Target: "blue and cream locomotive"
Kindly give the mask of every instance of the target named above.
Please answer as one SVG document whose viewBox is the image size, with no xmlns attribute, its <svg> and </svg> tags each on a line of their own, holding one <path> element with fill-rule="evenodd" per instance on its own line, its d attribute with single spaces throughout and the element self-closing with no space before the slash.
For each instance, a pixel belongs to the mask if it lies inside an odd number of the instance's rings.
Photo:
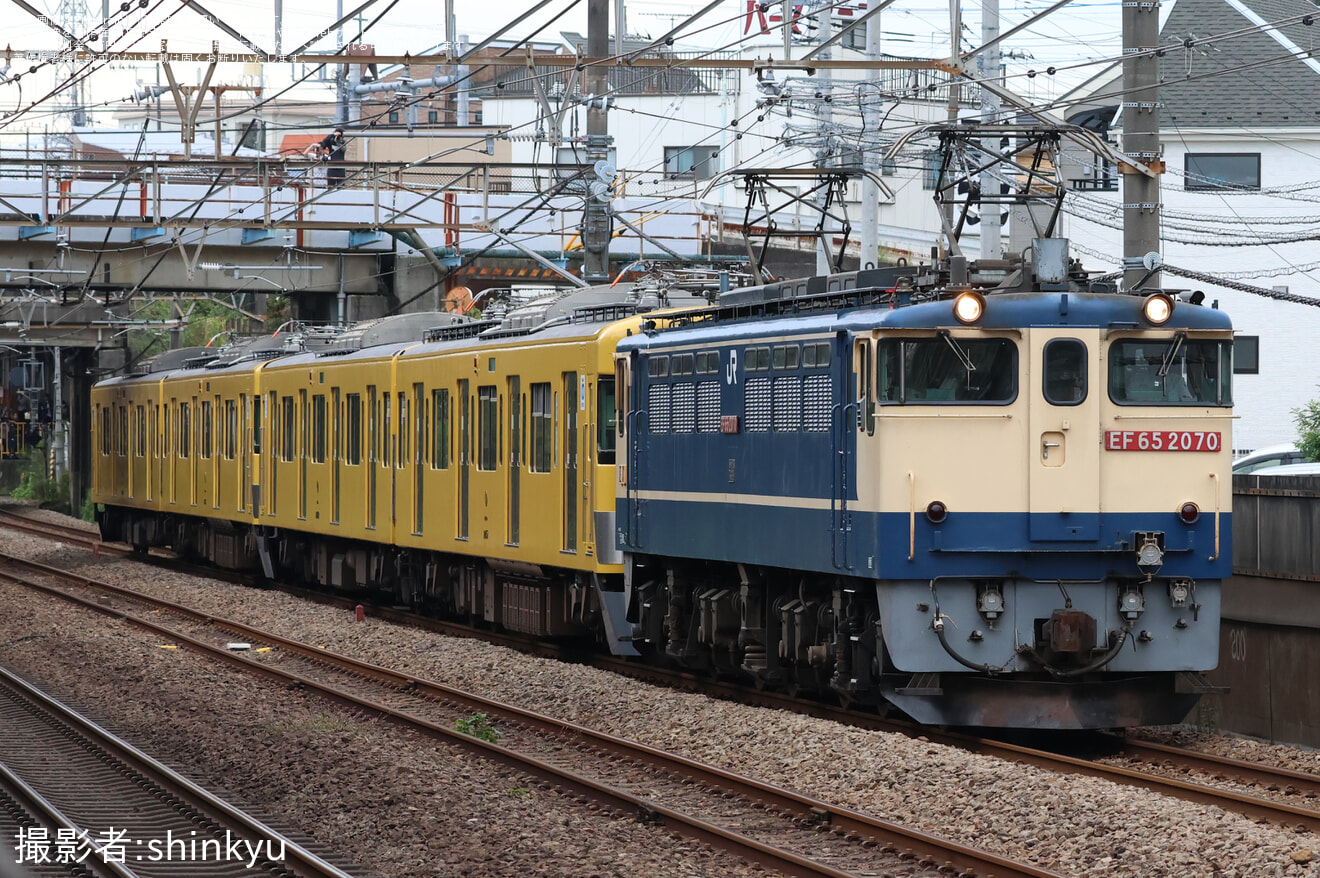
<svg viewBox="0 0 1320 878">
<path fill-rule="evenodd" d="M 683 664 L 744 676 L 762 685 L 830 693 L 861 703 L 889 702 L 922 722 L 989 727 L 1094 728 L 1181 721 L 1207 686 L 1201 673 L 1217 666 L 1221 580 L 1229 575 L 1232 329 L 1225 314 L 1159 293 L 1128 295 L 1094 290 L 1066 255 L 1060 283 L 1003 282 L 990 291 L 916 269 L 884 269 L 736 290 L 710 309 L 653 321 L 620 342 L 616 356 L 619 490 L 615 526 L 624 558 L 630 645 Z"/>
</svg>

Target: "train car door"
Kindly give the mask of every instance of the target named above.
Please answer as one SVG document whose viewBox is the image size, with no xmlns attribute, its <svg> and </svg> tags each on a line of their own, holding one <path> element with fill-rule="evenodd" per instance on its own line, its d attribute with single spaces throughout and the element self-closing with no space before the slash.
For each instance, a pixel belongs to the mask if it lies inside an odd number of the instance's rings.
<svg viewBox="0 0 1320 878">
<path fill-rule="evenodd" d="M 1054 541 L 1091 541 L 1099 538 L 1099 508 L 1100 400 L 1105 384 L 1100 378 L 1098 359 L 1099 341 L 1098 330 L 1081 330 L 1065 335 L 1030 332 L 1028 337 L 1029 363 L 1024 391 L 1029 397 L 1030 428 L 1028 432 L 1029 532 L 1031 540 Z"/>
<path fill-rule="evenodd" d="M 341 388 L 332 386 L 331 396 L 332 416 L 331 457 L 331 505 L 330 516 L 332 524 L 339 524 L 341 507 L 341 464 L 344 441 L 343 414 L 341 402 Z"/>
<path fill-rule="evenodd" d="M 574 372 L 564 374 L 563 383 L 564 416 L 563 427 L 563 471 L 564 475 L 563 544 L 564 551 L 577 552 L 578 478 L 578 416 L 579 398 L 578 375 Z"/>
<path fill-rule="evenodd" d="M 510 376 L 508 380 L 509 410 L 509 459 L 506 545 L 517 545 L 520 540 L 520 481 L 522 429 L 521 424 L 522 413 L 520 376 Z"/>
<path fill-rule="evenodd" d="M 428 425 L 427 404 L 423 383 L 414 383 L 413 416 L 414 420 L 413 481 L 413 510 L 412 533 L 419 536 L 423 533 L 424 519 L 424 496 L 427 430 Z"/>
<path fill-rule="evenodd" d="M 471 454 L 471 404 L 469 379 L 460 379 L 458 392 L 460 398 L 459 421 L 460 445 L 459 472 L 460 488 L 459 492 L 458 529 L 457 538 L 465 540 L 469 538 L 469 498 Z"/>
</svg>

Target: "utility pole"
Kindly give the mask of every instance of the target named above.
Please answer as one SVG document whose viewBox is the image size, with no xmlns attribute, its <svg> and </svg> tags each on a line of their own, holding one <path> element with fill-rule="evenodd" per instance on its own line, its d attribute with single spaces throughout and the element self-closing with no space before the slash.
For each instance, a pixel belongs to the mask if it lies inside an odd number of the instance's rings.
<svg viewBox="0 0 1320 878">
<path fill-rule="evenodd" d="M 1001 223 L 1001 206 L 997 200 L 1002 183 L 990 167 L 980 174 L 980 189 L 983 198 L 980 211 L 981 258 L 989 261 L 1003 258 Z M 999 0 L 982 0 L 982 45 L 995 43 L 977 55 L 978 77 L 981 81 L 998 80 L 1000 75 L 999 26 Z M 981 105 L 982 123 L 992 125 L 999 121 L 1000 105 L 998 94 L 989 89 L 981 88 Z M 985 153 L 1000 154 L 999 137 L 982 138 L 981 145 Z M 995 199 L 988 203 L 984 200 L 987 196 Z"/>
<path fill-rule="evenodd" d="M 606 283 L 609 279 L 609 246 L 612 233 L 612 222 L 608 191 L 599 197 L 588 190 L 584 212 L 582 236 L 584 250 L 583 279 L 592 284 Z M 594 65 L 588 69 L 586 82 L 590 100 L 587 110 L 586 158 L 588 164 L 593 165 L 608 158 L 612 139 L 609 134 L 607 110 L 608 76 L 604 65 Z M 598 59 L 609 55 L 609 0 L 588 0 L 587 55 Z"/>
<path fill-rule="evenodd" d="M 1124 277 L 1124 290 L 1130 292 L 1140 283 L 1157 288 L 1161 285 L 1158 271 L 1149 272 L 1142 259 L 1148 252 L 1158 252 L 1160 241 L 1160 175 L 1163 171 L 1163 161 L 1159 143 L 1158 60 L 1154 50 L 1158 48 L 1159 0 L 1139 0 L 1139 2 L 1125 2 L 1122 9 L 1123 60 L 1123 152 L 1130 158 L 1149 166 L 1156 174 L 1148 176 L 1126 166 L 1119 166 L 1122 173 L 1122 194 Z"/>
<path fill-rule="evenodd" d="M 946 200 L 942 207 L 944 231 L 941 236 L 940 257 L 947 257 L 954 254 L 958 246 L 951 232 L 954 221 L 954 205 L 952 200 Z M 960 0 L 950 0 L 949 7 L 951 30 L 950 61 L 954 63 L 960 63 L 960 35 L 962 22 Z M 961 79 L 955 76 L 950 78 L 947 108 L 948 121 L 956 123 L 959 115 L 961 99 Z M 947 161 L 947 157 L 943 157 L 941 161 Z"/>
<path fill-rule="evenodd" d="M 818 150 L 816 163 L 818 168 L 825 167 L 830 161 L 832 139 L 829 132 L 832 127 L 832 79 L 825 73 L 820 76 L 820 88 L 823 98 L 817 105 L 819 109 L 818 130 L 822 141 Z M 822 234 L 817 243 L 816 254 L 816 273 L 823 276 L 832 272 L 831 252 L 833 240 L 833 232 L 828 214 L 830 186 L 822 186 L 817 196 L 821 211 Z M 833 5 L 828 3 L 822 6 L 818 16 L 818 35 L 822 45 L 833 36 Z M 822 60 L 830 60 L 831 52 L 828 48 L 817 55 Z M 786 12 L 793 6 L 790 2 L 784 5 Z"/>
<path fill-rule="evenodd" d="M 863 176 L 862 181 L 862 217 L 860 243 L 860 267 L 865 268 L 869 262 L 878 264 L 879 237 L 878 229 L 880 189 L 870 176 Z M 872 84 L 863 98 L 862 112 L 864 127 L 871 141 L 860 144 L 863 151 L 863 167 L 876 174 L 881 166 L 879 135 L 880 114 L 878 81 L 881 73 L 875 68 L 869 72 L 868 77 Z M 881 29 L 880 16 L 876 15 L 866 22 L 866 60 L 878 60 L 881 55 Z"/>
</svg>

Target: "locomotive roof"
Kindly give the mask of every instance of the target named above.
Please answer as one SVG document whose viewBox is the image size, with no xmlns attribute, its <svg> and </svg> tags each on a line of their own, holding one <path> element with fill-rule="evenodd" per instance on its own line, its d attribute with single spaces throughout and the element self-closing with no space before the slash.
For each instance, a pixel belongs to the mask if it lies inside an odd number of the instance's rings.
<svg viewBox="0 0 1320 878">
<path fill-rule="evenodd" d="M 763 316 L 749 315 L 725 319 L 703 320 L 648 331 L 620 342 L 620 350 L 653 348 L 784 335 L 867 330 L 875 328 L 910 329 L 935 329 L 961 326 L 952 314 L 953 299 L 948 299 L 896 307 L 874 304 L 850 308 L 842 307 Z M 1142 317 L 1143 296 L 1084 293 L 1072 291 L 1001 294 L 987 296 L 985 315 L 974 327 L 987 330 L 1019 329 L 1033 326 L 1135 328 L 1149 328 Z M 1171 320 L 1159 329 L 1232 330 L 1228 315 L 1215 309 L 1178 302 Z"/>
</svg>

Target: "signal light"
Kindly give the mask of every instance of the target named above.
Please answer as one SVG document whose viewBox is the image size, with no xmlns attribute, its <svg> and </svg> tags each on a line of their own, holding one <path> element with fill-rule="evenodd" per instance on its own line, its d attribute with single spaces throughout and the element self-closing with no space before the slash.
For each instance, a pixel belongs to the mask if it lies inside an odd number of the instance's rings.
<svg viewBox="0 0 1320 878">
<path fill-rule="evenodd" d="M 947 507 L 942 501 L 934 500 L 929 503 L 926 509 L 925 514 L 928 520 L 934 524 L 941 524 L 947 517 Z"/>
<path fill-rule="evenodd" d="M 1194 523 L 1198 520 L 1200 512 L 1199 507 L 1193 502 L 1187 502 L 1180 507 L 1179 514 L 1180 520 L 1184 523 L 1189 525 Z"/>
<path fill-rule="evenodd" d="M 984 313 L 985 305 L 985 298 L 978 293 L 973 291 L 967 291 L 958 295 L 954 302 L 953 310 L 955 318 L 964 325 L 973 324 L 980 320 Z"/>
</svg>

